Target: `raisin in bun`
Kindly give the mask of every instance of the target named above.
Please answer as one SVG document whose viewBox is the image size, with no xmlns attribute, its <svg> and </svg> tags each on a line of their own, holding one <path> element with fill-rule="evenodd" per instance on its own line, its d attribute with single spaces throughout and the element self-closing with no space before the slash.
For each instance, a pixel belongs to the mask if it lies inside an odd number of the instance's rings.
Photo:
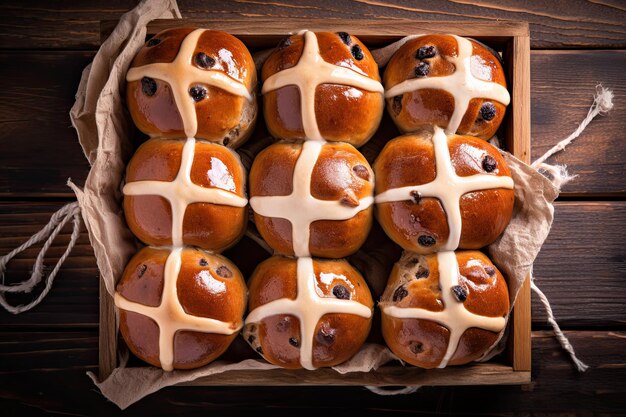
<svg viewBox="0 0 626 417">
<path fill-rule="evenodd" d="M 234 264 L 223 256 L 211 254 L 198 249 L 178 248 L 173 250 L 145 247 L 130 260 L 116 289 L 115 304 L 120 309 L 119 324 L 120 332 L 132 352 L 142 360 L 167 371 L 175 369 L 190 369 L 205 365 L 214 360 L 226 350 L 241 328 L 247 297 L 246 286 L 240 272 Z"/>
<path fill-rule="evenodd" d="M 245 189 L 246 174 L 238 155 L 230 149 L 220 145 L 193 140 L 150 139 L 139 147 L 127 166 L 126 181 L 124 188 L 124 210 L 128 227 L 140 240 L 149 245 L 162 246 L 191 245 L 218 252 L 235 244 L 245 231 L 247 220 Z"/>
<path fill-rule="evenodd" d="M 367 160 L 350 144 L 315 141 L 306 141 L 302 143 L 280 142 L 268 147 L 256 157 L 250 171 L 250 204 L 254 212 L 255 223 L 262 237 L 278 253 L 286 255 L 340 258 L 356 252 L 366 239 L 373 220 L 373 193 L 374 183 L 373 174 Z"/>
<path fill-rule="evenodd" d="M 127 77 L 127 102 L 130 113 L 137 127 L 148 135 L 172 138 L 183 137 L 200 138 L 235 148 L 244 142 L 252 132 L 257 112 L 257 104 L 254 90 L 256 85 L 256 71 L 253 59 L 243 43 L 225 32 L 190 28 L 178 28 L 162 31 L 153 37 L 141 48 L 132 62 Z"/>
<path fill-rule="evenodd" d="M 388 112 L 400 130 L 404 132 L 412 132 L 427 126 L 436 125 L 444 129 L 449 133 L 456 133 L 488 139 L 492 137 L 502 122 L 510 97 L 506 87 L 505 75 L 497 54 L 482 44 L 472 40 L 453 35 L 426 35 L 409 40 L 397 50 L 388 63 L 384 75 L 385 95 Z"/>
<path fill-rule="evenodd" d="M 262 71 L 265 122 L 271 134 L 278 139 L 321 139 L 346 142 L 358 147 L 369 140 L 379 125 L 384 107 L 383 92 L 377 65 L 367 48 L 355 37 L 343 32 L 337 33 L 304 31 L 283 40 L 265 62 Z"/>
<path fill-rule="evenodd" d="M 374 170 L 376 177 L 376 214 L 379 222 L 389 237 L 404 249 L 424 254 L 460 248 L 467 249 L 477 249 L 492 243 L 504 230 L 510 221 L 514 204 L 514 184 L 509 170 L 503 157 L 496 148 L 485 141 L 472 137 L 446 134 L 439 128 L 435 128 L 434 133 L 426 131 L 398 137 L 388 142 L 375 161 Z"/>
<path fill-rule="evenodd" d="M 334 366 L 351 358 L 359 349 L 367 338 L 371 325 L 373 302 L 368 286 L 358 271 L 345 260 L 314 259 L 306 257 L 297 259 L 275 256 L 258 265 L 249 282 L 249 313 L 246 319 L 243 335 L 250 345 L 270 363 L 289 369 L 303 368 L 310 369 Z"/>
<path fill-rule="evenodd" d="M 382 332 L 388 346 L 402 361 L 424 368 L 433 368 L 464 364 L 480 358 L 494 345 L 505 326 L 505 318 L 509 310 L 509 298 L 507 285 L 503 277 L 487 256 L 477 251 L 461 251 L 424 255 L 406 252 L 392 270 L 387 286 L 380 303 L 382 314 Z"/>
</svg>

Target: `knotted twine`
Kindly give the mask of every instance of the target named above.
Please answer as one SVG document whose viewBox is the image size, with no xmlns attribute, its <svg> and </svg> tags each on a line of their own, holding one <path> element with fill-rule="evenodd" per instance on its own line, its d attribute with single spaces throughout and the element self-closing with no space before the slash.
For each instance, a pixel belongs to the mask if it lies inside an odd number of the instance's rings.
<svg viewBox="0 0 626 417">
<path fill-rule="evenodd" d="M 72 250 L 80 234 L 81 220 L 78 202 L 73 202 L 65 205 L 51 216 L 50 222 L 38 232 L 30 237 L 26 242 L 0 258 L 0 304 L 4 309 L 13 314 L 18 314 L 30 310 L 41 302 L 51 289 L 56 276 L 62 265 Z M 5 293 L 29 293 L 44 279 L 44 257 L 52 243 L 70 219 L 73 219 L 73 228 L 70 240 L 64 252 L 52 270 L 45 279 L 45 286 L 39 295 L 31 302 L 15 306 L 10 304 L 6 298 Z M 14 256 L 45 239 L 46 240 L 35 261 L 30 278 L 24 281 L 15 284 L 5 285 L 6 265 Z"/>
</svg>

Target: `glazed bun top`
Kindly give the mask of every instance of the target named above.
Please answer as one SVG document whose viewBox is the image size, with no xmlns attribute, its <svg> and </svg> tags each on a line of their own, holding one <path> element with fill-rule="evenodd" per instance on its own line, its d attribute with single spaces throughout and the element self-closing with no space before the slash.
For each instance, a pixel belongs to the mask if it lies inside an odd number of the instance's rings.
<svg viewBox="0 0 626 417">
<path fill-rule="evenodd" d="M 225 134 L 223 130 L 245 119 L 254 119 L 256 108 L 251 110 L 253 114 L 243 117 L 244 110 L 254 102 L 254 90 L 256 83 L 256 71 L 252 57 L 244 44 L 232 35 L 219 31 L 189 28 L 176 28 L 159 32 L 141 48 L 132 62 L 127 74 L 128 88 L 127 95 L 130 112 L 139 129 L 152 136 L 183 137 L 196 137 L 213 141 L 222 141 Z M 238 129 L 248 128 L 249 123 Z"/>
<path fill-rule="evenodd" d="M 300 256 L 321 256 L 335 258 L 347 256 L 357 251 L 367 236 L 372 222 L 373 188 L 373 174 L 365 158 L 351 145 L 344 143 L 328 143 L 320 141 L 306 141 L 302 143 L 279 142 L 263 150 L 256 158 L 250 171 L 250 204 L 255 214 L 255 221 L 260 232 L 271 247 L 281 254 Z"/>
<path fill-rule="evenodd" d="M 265 116 L 268 127 L 273 136 L 280 139 L 309 139 L 347 142 L 359 147 L 373 135 L 382 117 L 383 101 L 382 95 L 383 91 L 377 65 L 367 48 L 355 37 L 344 32 L 336 33 L 303 31 L 284 40 L 265 62 L 262 69 L 263 91 L 265 99 Z"/>
<path fill-rule="evenodd" d="M 514 201 L 514 181 L 503 157 L 494 146 L 485 141 L 473 137 L 456 135 L 446 135 L 441 128 L 435 127 L 434 132 L 422 131 L 412 135 L 405 135 L 389 141 L 375 162 L 377 214 L 379 221 L 389 236 L 406 250 L 424 253 L 455 250 L 460 247 L 477 249 L 493 242 L 503 231 L 510 220 Z"/>
<path fill-rule="evenodd" d="M 187 248 L 176 248 L 172 250 L 161 248 L 145 247 L 130 260 L 116 288 L 114 299 L 115 305 L 122 311 L 120 328 L 133 351 L 144 360 L 167 371 L 199 366 L 222 352 L 242 327 L 247 297 L 247 290 L 244 279 L 236 266 L 224 257 L 197 249 Z M 207 345 L 208 351 L 202 353 L 202 334 L 190 339 L 180 333 L 186 332 L 230 336 L 222 340 L 215 338 Z M 150 322 L 144 326 L 133 326 L 129 329 L 129 320 L 138 323 L 134 314 L 149 318 Z M 190 343 L 176 343 L 182 338 Z"/>
<path fill-rule="evenodd" d="M 141 145 L 127 166 L 126 183 L 123 189 L 125 214 L 132 231 L 144 242 L 151 245 L 194 245 L 217 251 L 222 250 L 234 243 L 243 231 L 247 201 L 245 194 L 246 173 L 236 152 L 223 146 L 189 138 L 185 141 L 169 139 L 151 139 Z M 213 219 L 201 218 L 204 216 L 215 217 L 219 222 L 213 223 Z M 210 207 L 222 209 L 207 211 Z M 150 196 L 148 200 L 139 198 Z M 207 210 L 196 211 L 203 208 Z"/>
<path fill-rule="evenodd" d="M 356 353 L 368 335 L 373 313 L 373 301 L 368 286 L 360 273 L 345 260 L 304 258 L 297 259 L 274 256 L 263 262 L 257 267 L 250 280 L 249 313 L 245 321 L 244 336 L 269 362 L 290 368 L 316 369 L 320 367 L 333 366 L 346 360 Z M 273 319 L 288 316 L 287 323 L 272 323 Z M 296 330 L 291 334 L 295 340 L 288 340 L 289 330 Z M 298 320 L 293 329 L 291 317 Z"/>
<path fill-rule="evenodd" d="M 447 133 L 458 133 L 487 139 L 494 135 L 503 119 L 506 107 L 510 101 L 510 96 L 507 90 L 505 75 L 497 53 L 477 41 L 453 35 L 426 35 L 409 40 L 395 52 L 388 64 L 384 74 L 385 95 L 390 114 L 402 132 L 410 132 L 433 124 L 445 129 Z"/>
<path fill-rule="evenodd" d="M 498 333 L 504 329 L 509 308 L 509 292 L 504 278 L 487 256 L 478 251 L 455 251 L 423 256 L 406 251 L 394 266 L 380 304 L 383 315 L 383 332 L 386 340 L 394 352 L 403 360 L 421 367 L 429 368 L 466 363 L 479 358 L 497 341 Z M 422 326 L 419 332 L 410 332 L 412 319 L 431 323 L 435 326 Z"/>
</svg>

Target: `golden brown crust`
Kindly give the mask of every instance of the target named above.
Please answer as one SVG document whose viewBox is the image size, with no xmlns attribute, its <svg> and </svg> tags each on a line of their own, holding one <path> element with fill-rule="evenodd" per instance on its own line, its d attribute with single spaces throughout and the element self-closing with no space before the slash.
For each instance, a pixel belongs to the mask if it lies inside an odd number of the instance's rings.
<svg viewBox="0 0 626 417">
<path fill-rule="evenodd" d="M 423 196 L 418 202 L 408 201 L 381 203 L 376 205 L 376 215 L 379 222 L 389 237 L 405 249 L 420 253 L 431 253 L 440 251 L 448 239 L 449 231 L 446 214 L 438 199 Z M 390 141 L 380 153 L 374 165 L 376 180 L 376 194 L 395 188 L 425 184 L 434 180 L 436 175 L 434 152 L 430 133 L 424 131 L 416 134 L 401 136 Z M 514 190 L 498 188 L 472 192 L 465 194 L 460 201 L 462 225 L 459 249 L 477 249 L 492 243 L 504 230 L 511 219 L 514 202 Z M 450 135 L 447 139 L 453 166 L 458 176 L 466 176 L 486 173 L 483 167 L 483 160 L 489 154 L 497 165 L 490 174 L 501 176 L 511 176 L 505 160 L 495 147 L 482 140 L 466 136 Z M 428 235 L 434 238 L 437 243 L 428 247 L 421 246 L 417 240 L 422 235 Z"/>
<path fill-rule="evenodd" d="M 256 114 L 256 100 L 250 101 L 243 97 L 232 94 L 216 87 L 207 86 L 207 98 L 195 103 L 198 125 L 196 137 L 234 147 L 241 145 L 253 131 Z M 141 80 L 129 82 L 127 86 L 127 104 L 133 120 L 139 129 L 149 135 L 170 138 L 184 137 L 183 122 L 169 86 L 166 82 L 156 79 L 156 92 L 151 96 L 146 95 L 142 90 Z M 242 83 L 250 91 L 254 91 L 256 84 L 256 71 L 253 59 L 244 44 L 236 38 L 224 32 L 207 30 L 200 37 L 193 56 L 203 53 L 212 59 L 213 64 L 209 69 L 223 72 L 233 79 Z M 191 28 L 167 29 L 151 38 L 161 41 L 155 45 L 151 45 L 150 41 L 139 51 L 131 64 L 131 68 L 156 63 L 168 63 L 174 60 L 185 37 L 195 29 Z M 203 69 L 195 61 L 189 64 Z"/>
<path fill-rule="evenodd" d="M 193 203 L 188 206 L 183 223 L 183 240 L 184 244 L 219 252 L 235 244 L 244 233 L 247 221 L 246 207 L 236 207 L 206 203 Z M 226 147 L 197 140 L 191 174 L 191 178 L 194 183 L 207 188 L 219 188 L 232 192 L 241 197 L 245 197 L 245 171 L 236 153 Z M 124 198 L 124 210 L 128 227 L 140 240 L 149 245 L 162 246 L 172 245 L 172 216 L 169 202 L 163 197 L 151 195 L 124 196 Z M 184 141 L 164 139 L 151 139 L 140 146 L 127 166 L 126 183 L 145 180 L 170 181 L 175 179 L 179 169 Z"/>
<path fill-rule="evenodd" d="M 346 142 L 358 147 L 364 144 L 375 132 L 380 122 L 384 105 L 382 94 L 363 90 L 359 88 L 332 84 L 324 84 L 317 87 L 315 101 L 315 113 L 320 132 L 326 140 Z M 264 114 L 268 129 L 273 136 L 280 139 L 304 139 L 299 91 L 296 86 L 287 86 L 264 94 Z M 378 67 L 368 49 L 355 36 L 349 36 L 350 44 L 346 45 L 336 33 L 326 32 L 316 32 L 322 58 L 329 63 L 351 69 L 380 82 Z M 262 70 L 263 81 L 280 71 L 297 65 L 303 50 L 303 35 L 294 35 L 286 39 L 267 59 Z M 363 53 L 362 60 L 356 60 L 351 53 L 351 48 L 357 45 Z"/>
<path fill-rule="evenodd" d="M 187 314 L 233 323 L 241 323 L 246 304 L 247 292 L 244 280 L 238 268 L 226 258 L 196 249 L 185 248 L 182 253 L 182 265 L 177 282 L 177 292 L 181 305 Z M 160 304 L 164 280 L 164 266 L 170 250 L 146 247 L 136 254 L 129 262 L 117 287 L 117 292 L 130 301 L 156 307 Z M 187 331 L 178 331 L 174 339 L 174 369 L 190 369 L 205 365 L 214 360 L 226 350 L 237 334 L 224 335 Z M 160 367 L 159 352 L 159 328 L 151 318 L 137 313 L 120 310 L 120 331 L 129 348 L 136 356 L 152 365 Z M 220 285 L 206 286 L 207 280 L 222 284 L 223 290 L 217 291 Z"/>
<path fill-rule="evenodd" d="M 449 35 L 426 35 L 408 41 L 391 57 L 382 79 L 386 90 L 408 79 L 415 78 L 415 69 L 422 61 L 430 65 L 427 77 L 445 76 L 453 74 L 455 67 L 444 57 L 458 55 L 457 39 Z M 412 132 L 433 125 L 446 128 L 454 110 L 455 103 L 452 95 L 443 90 L 424 89 L 407 93 L 401 96 L 386 98 L 387 110 L 400 130 L 404 132 Z M 456 133 L 488 139 L 494 135 L 504 118 L 506 106 L 500 102 L 478 98 L 471 101 Z M 494 82 L 506 87 L 506 80 L 502 66 L 498 58 L 493 55 L 487 47 L 471 39 L 473 49 L 471 68 L 472 74 L 478 79 Z M 479 115 L 481 106 L 488 101 L 495 106 L 496 113 L 494 119 L 486 120 Z M 437 55 L 419 60 L 416 55 L 419 48 L 434 46 Z"/>
<path fill-rule="evenodd" d="M 345 204 L 358 204 L 359 200 L 373 194 L 373 175 L 367 160 L 352 146 L 345 143 L 327 143 L 323 147 L 311 177 L 311 194 L 315 199 L 345 201 Z M 261 152 L 255 159 L 250 172 L 250 197 L 261 196 L 283 196 L 292 193 L 294 169 L 302 148 L 302 143 L 281 142 L 272 145 Z M 347 256 L 357 251 L 367 237 L 373 221 L 373 209 L 369 207 L 348 220 L 319 220 L 311 224 L 309 249 L 312 256 L 339 258 Z M 291 223 L 285 219 L 267 217 L 254 213 L 255 225 L 264 239 L 278 254 L 294 255 Z"/>
<path fill-rule="evenodd" d="M 371 326 L 371 319 L 345 313 L 334 313 L 323 316 L 316 328 L 313 349 L 313 364 L 316 368 L 334 366 L 347 360 L 354 355 L 366 340 Z M 292 338 L 299 343 L 301 339 L 299 323 L 299 319 L 290 315 L 277 315 L 265 318 L 259 323 L 246 325 L 243 335 L 253 348 L 263 355 L 268 362 L 289 369 L 300 369 L 300 348 L 289 342 Z M 258 265 L 249 282 L 249 294 L 248 311 L 252 311 L 257 307 L 282 298 L 295 299 L 297 295 L 296 273 L 297 267 L 297 259 L 274 256 Z M 350 292 L 350 299 L 373 309 L 373 302 L 368 286 L 360 273 L 345 260 L 313 259 L 317 285 L 324 297 L 334 297 L 333 290 L 338 284 Z M 332 333 L 333 337 L 322 337 Z M 324 281 L 320 278 L 324 273 Z"/>
<path fill-rule="evenodd" d="M 400 261 L 394 265 L 385 292 L 382 297 L 381 305 L 393 305 L 403 308 L 420 308 L 432 311 L 442 311 L 444 307 L 439 282 L 438 260 L 436 255 L 421 255 L 405 252 Z M 424 368 L 433 368 L 438 366 L 443 358 L 448 347 L 449 331 L 444 325 L 423 319 L 402 319 L 387 315 L 382 311 L 382 329 L 385 340 L 390 349 L 405 362 Z M 472 313 L 488 317 L 505 317 L 509 310 L 509 297 L 507 285 L 503 277 L 486 255 L 477 251 L 458 251 L 456 255 L 460 270 L 459 284 L 467 289 L 467 297 L 464 303 L 466 309 Z M 461 337 L 457 350 L 449 361 L 449 365 L 458 365 L 468 363 L 481 357 L 497 340 L 499 333 L 477 328 L 470 328 Z M 403 287 L 405 292 L 397 289 Z M 404 297 L 397 296 L 402 293 Z"/>
</svg>

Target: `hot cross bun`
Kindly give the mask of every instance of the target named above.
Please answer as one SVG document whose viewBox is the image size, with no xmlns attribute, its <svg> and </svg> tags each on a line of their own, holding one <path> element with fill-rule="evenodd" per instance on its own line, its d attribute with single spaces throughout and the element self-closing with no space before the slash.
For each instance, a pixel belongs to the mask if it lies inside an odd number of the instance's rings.
<svg viewBox="0 0 626 417">
<path fill-rule="evenodd" d="M 222 354 L 238 334 L 242 326 L 247 296 L 246 286 L 240 272 L 234 264 L 222 256 L 191 248 L 158 249 L 147 247 L 138 252 L 129 262 L 117 286 L 114 301 L 120 312 L 119 331 L 132 352 L 140 359 L 168 371 L 175 369 L 192 369 L 209 363 Z"/>
<path fill-rule="evenodd" d="M 259 264 L 249 281 L 249 313 L 246 319 L 243 335 L 250 345 L 269 362 L 282 367 L 293 369 L 300 368 L 311 369 L 334 366 L 347 360 L 354 355 L 365 341 L 370 330 L 373 310 L 373 302 L 368 286 L 358 271 L 345 260 L 315 259 L 306 257 L 297 259 L 275 256 Z"/>
<path fill-rule="evenodd" d="M 235 148 L 243 143 L 252 133 L 257 112 L 255 89 L 256 85 L 256 71 L 253 59 L 243 43 L 225 32 L 190 28 L 177 28 L 162 31 L 153 37 L 141 48 L 132 62 L 127 77 L 127 104 L 131 115 L 138 128 L 148 135 L 171 138 L 190 137 L 207 140 Z"/>
<path fill-rule="evenodd" d="M 496 342 L 506 323 L 505 318 L 509 311 L 509 297 L 507 285 L 503 277 L 487 256 L 477 251 L 461 251 L 424 255 L 406 252 L 393 268 L 385 291 L 379 304 L 382 312 L 382 332 L 388 346 L 402 361 L 424 368 L 433 368 L 464 364 L 480 358 Z"/>
<path fill-rule="evenodd" d="M 306 141 L 302 143 L 280 142 L 269 146 L 256 157 L 250 171 L 250 204 L 254 212 L 255 223 L 262 237 L 278 253 L 286 255 L 340 258 L 356 252 L 366 239 L 373 221 L 373 199 L 374 177 L 368 162 L 354 147 L 348 144 L 317 141 Z"/>
<path fill-rule="evenodd" d="M 402 132 L 412 132 L 433 125 L 439 126 L 449 132 L 489 139 L 495 134 L 503 119 L 510 100 L 504 72 L 498 54 L 477 41 L 453 35 L 425 35 L 409 40 L 397 50 L 390 60 L 386 68 L 383 79 L 388 113 Z"/>
<path fill-rule="evenodd" d="M 406 250 L 424 254 L 458 249 L 479 249 L 493 242 L 504 230 L 511 219 L 514 203 L 514 186 L 511 174 L 503 157 L 497 149 L 484 140 L 467 136 L 447 135 L 439 128 L 435 128 L 434 132 L 422 131 L 415 134 L 402 136 L 389 141 L 380 153 L 374 164 L 376 180 L 376 217 L 388 236 Z"/>
<path fill-rule="evenodd" d="M 244 233 L 247 221 L 245 190 L 246 172 L 237 154 L 229 148 L 216 144 L 193 140 L 151 139 L 140 146 L 127 166 L 126 181 L 124 188 L 124 211 L 129 228 L 140 240 L 149 245 L 164 246 L 194 245 L 209 250 L 219 252 L 235 244 Z"/>
<path fill-rule="evenodd" d="M 276 48 L 263 65 L 262 72 L 265 121 L 271 134 L 278 139 L 310 139 L 346 142 L 358 147 L 367 142 L 378 128 L 384 107 L 383 92 L 377 65 L 367 48 L 355 37 L 343 32 L 336 33 L 304 31 L 287 38 Z"/>
</svg>

